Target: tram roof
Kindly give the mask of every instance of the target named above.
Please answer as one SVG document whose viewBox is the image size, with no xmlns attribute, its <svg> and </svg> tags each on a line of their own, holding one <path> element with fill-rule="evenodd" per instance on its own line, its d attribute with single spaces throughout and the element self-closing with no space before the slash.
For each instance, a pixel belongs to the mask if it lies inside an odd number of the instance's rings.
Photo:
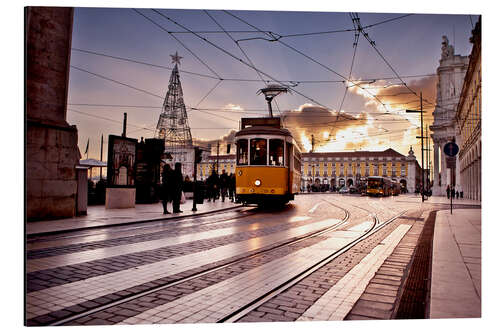
<svg viewBox="0 0 500 333">
<path fill-rule="evenodd" d="M 235 137 L 239 136 L 248 135 L 255 135 L 259 134 L 270 135 L 275 135 L 292 136 L 289 130 L 285 128 L 278 128 L 266 126 L 251 126 L 253 127 L 248 127 L 243 129 L 239 131 L 235 134 Z"/>
</svg>

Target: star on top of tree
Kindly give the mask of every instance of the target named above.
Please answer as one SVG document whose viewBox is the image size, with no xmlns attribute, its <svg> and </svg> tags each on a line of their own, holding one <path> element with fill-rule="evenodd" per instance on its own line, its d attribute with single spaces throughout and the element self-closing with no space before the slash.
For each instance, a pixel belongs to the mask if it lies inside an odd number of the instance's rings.
<svg viewBox="0 0 500 333">
<path fill-rule="evenodd" d="M 175 63 L 180 65 L 180 59 L 184 58 L 179 56 L 178 55 L 177 50 L 175 54 L 176 55 L 170 55 L 172 58 L 172 63 Z"/>
</svg>

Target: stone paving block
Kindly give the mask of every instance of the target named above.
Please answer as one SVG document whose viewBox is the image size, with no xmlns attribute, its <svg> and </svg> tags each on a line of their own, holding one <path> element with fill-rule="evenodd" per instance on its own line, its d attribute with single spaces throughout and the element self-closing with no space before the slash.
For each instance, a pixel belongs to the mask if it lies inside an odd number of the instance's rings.
<svg viewBox="0 0 500 333">
<path fill-rule="evenodd" d="M 393 307 L 393 303 L 389 303 L 374 301 L 369 301 L 361 299 L 356 302 L 356 306 L 365 307 L 370 307 L 368 308 L 384 311 L 392 311 Z"/>
<path fill-rule="evenodd" d="M 90 320 L 86 322 L 85 321 L 85 325 L 109 325 L 114 323 L 103 319 L 97 318 L 94 319 Z"/>
<path fill-rule="evenodd" d="M 278 309 L 297 314 L 301 314 L 304 312 L 301 309 L 297 308 L 295 308 L 287 306 L 279 306 Z"/>
<path fill-rule="evenodd" d="M 373 294 L 366 292 L 361 295 L 360 300 L 363 300 L 377 302 L 382 302 L 392 304 L 396 303 L 397 297 L 393 296 L 389 296 Z"/>
<path fill-rule="evenodd" d="M 274 321 L 289 321 L 289 319 L 283 315 L 279 315 L 268 313 L 269 314 L 265 314 L 261 319 L 268 319 Z"/>
<path fill-rule="evenodd" d="M 365 316 L 349 314 L 346 318 L 346 320 L 374 320 L 374 318 Z"/>
<path fill-rule="evenodd" d="M 376 288 L 370 285 L 368 285 L 368 286 L 365 291 L 365 292 L 373 294 L 385 296 L 389 296 L 396 297 L 398 293 L 398 291 L 396 290 L 391 290 Z"/>
<path fill-rule="evenodd" d="M 369 307 L 356 306 L 351 310 L 350 314 L 356 315 L 378 319 L 390 319 L 391 317 L 392 311 L 385 311 Z"/>
<path fill-rule="evenodd" d="M 397 276 L 382 274 L 381 275 L 378 271 L 377 273 L 376 271 L 374 279 L 375 278 L 379 279 L 384 280 L 401 281 L 401 277 Z"/>
<path fill-rule="evenodd" d="M 399 270 L 388 268 L 382 268 L 378 270 L 378 273 L 386 275 L 390 275 L 398 277 L 402 277 L 404 274 L 403 270 Z"/>
<path fill-rule="evenodd" d="M 389 279 L 384 279 L 374 278 L 370 281 L 377 284 L 391 285 L 392 286 L 399 287 L 400 285 L 400 281 L 391 280 Z"/>
</svg>

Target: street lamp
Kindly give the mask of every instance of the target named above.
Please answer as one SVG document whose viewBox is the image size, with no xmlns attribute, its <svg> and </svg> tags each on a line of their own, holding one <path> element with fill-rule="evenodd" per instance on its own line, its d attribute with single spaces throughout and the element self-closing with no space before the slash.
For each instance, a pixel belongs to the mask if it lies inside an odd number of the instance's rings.
<svg viewBox="0 0 500 333">
<path fill-rule="evenodd" d="M 266 100 L 268 104 L 269 113 L 271 118 L 273 117 L 271 103 L 272 99 L 282 93 L 287 93 L 289 89 L 285 87 L 280 85 L 274 84 L 270 84 L 272 85 L 269 85 L 265 88 L 258 90 L 259 95 L 260 93 L 264 94 Z"/>
<path fill-rule="evenodd" d="M 420 91 L 420 110 L 406 110 L 406 113 L 420 113 L 420 120 L 421 124 L 420 127 L 421 131 L 421 135 L 416 137 L 417 138 L 421 139 L 421 159 L 422 165 L 421 172 L 421 189 L 420 189 L 422 197 L 422 201 L 423 203 L 425 199 L 424 196 L 424 167 L 425 169 L 424 162 L 424 149 L 425 151 L 423 140 L 427 137 L 424 137 L 423 132 L 423 113 L 426 113 L 423 111 L 422 100 L 422 94 Z"/>
</svg>

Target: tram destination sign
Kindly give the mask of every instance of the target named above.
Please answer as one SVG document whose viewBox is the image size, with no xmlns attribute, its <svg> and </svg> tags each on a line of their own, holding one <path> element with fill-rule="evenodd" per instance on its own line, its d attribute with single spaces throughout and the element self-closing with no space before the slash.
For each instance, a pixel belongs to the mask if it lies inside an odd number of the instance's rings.
<svg viewBox="0 0 500 333">
<path fill-rule="evenodd" d="M 449 142 L 445 144 L 443 150 L 446 155 L 452 157 L 456 156 L 459 150 L 459 148 L 457 144 L 453 142 Z"/>
</svg>

